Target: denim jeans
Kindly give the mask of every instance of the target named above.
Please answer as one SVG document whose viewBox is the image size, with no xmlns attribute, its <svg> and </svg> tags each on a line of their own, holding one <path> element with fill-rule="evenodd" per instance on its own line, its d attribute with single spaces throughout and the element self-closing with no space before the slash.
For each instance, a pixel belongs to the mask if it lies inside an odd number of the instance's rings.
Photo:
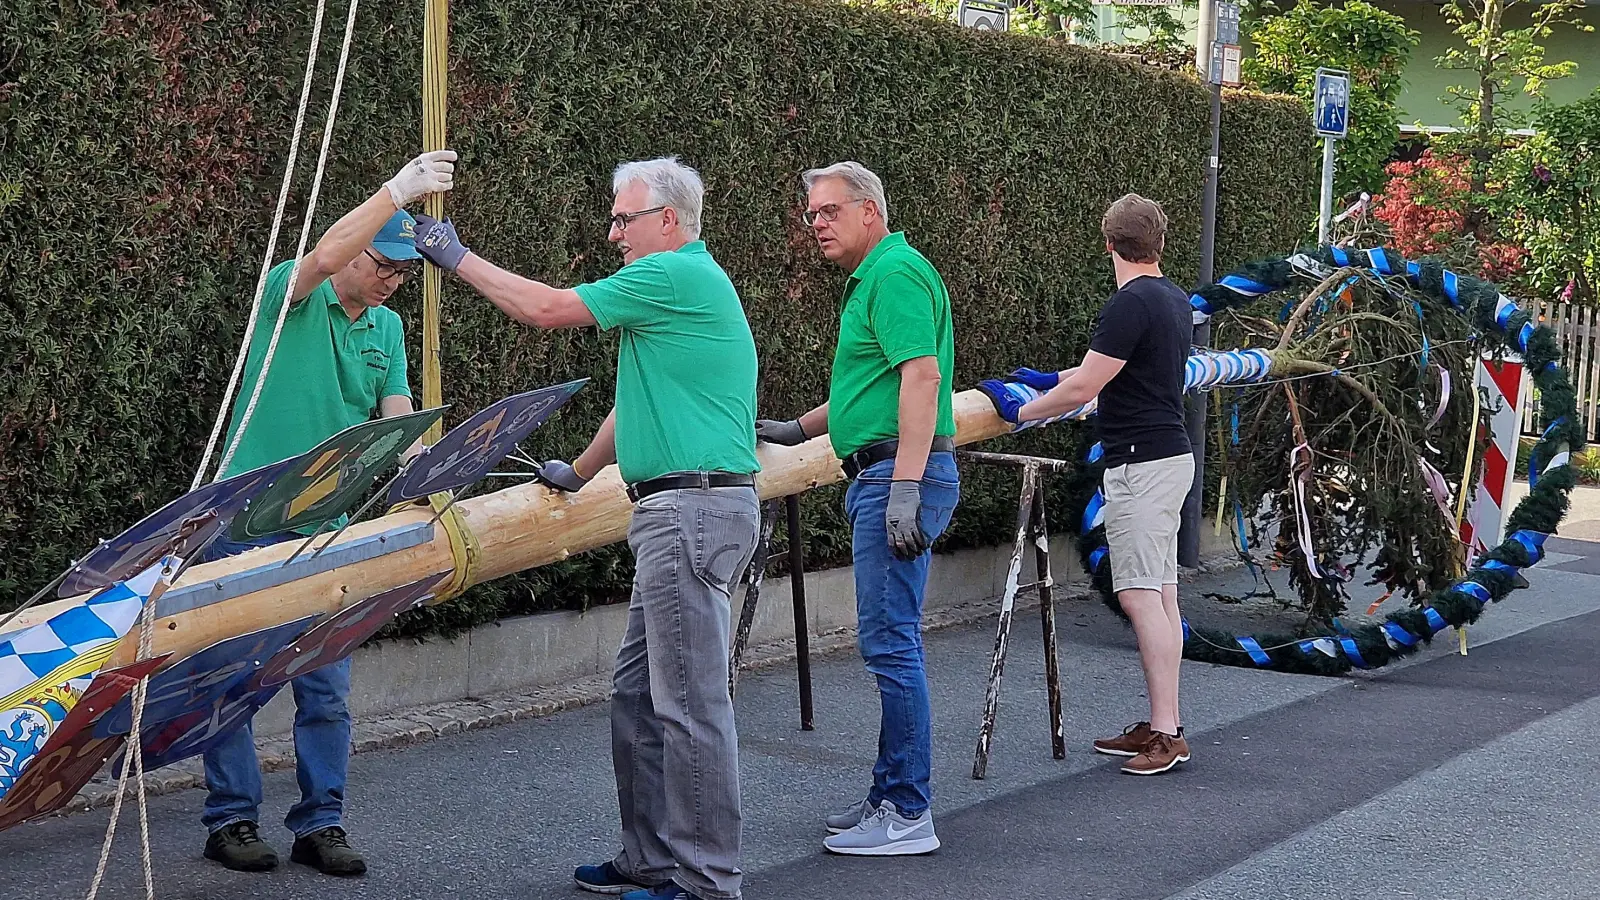
<svg viewBox="0 0 1600 900">
<path fill-rule="evenodd" d="M 628 540 L 637 562 L 626 633 L 616 661 L 611 709 L 612 747 L 622 829 L 622 850 L 614 862 L 620 871 L 646 884 L 670 880 L 705 900 L 733 900 L 741 896 L 741 815 L 737 731 L 728 687 L 731 593 L 754 553 L 759 527 L 759 504 L 753 488 L 664 490 L 635 504 Z"/>
<path fill-rule="evenodd" d="M 351 717 L 346 706 L 350 688 L 350 658 L 295 678 L 290 682 L 296 706 L 294 733 L 301 800 L 288 811 L 284 824 L 298 837 L 341 823 L 351 739 Z M 208 792 L 201 820 L 210 833 L 240 821 L 259 822 L 259 808 L 263 798 L 261 773 L 253 735 L 253 723 L 247 722 L 203 755 Z M 260 547 L 291 541 L 303 541 L 305 536 L 287 532 L 245 542 L 218 540 L 207 550 L 203 560 L 209 562 Z"/>
<path fill-rule="evenodd" d="M 916 817 L 931 806 L 932 717 L 920 625 L 931 552 L 907 562 L 895 557 L 888 543 L 885 516 L 895 460 L 885 460 L 866 469 L 848 488 L 845 509 L 853 530 L 853 557 L 858 609 L 858 645 L 868 671 L 878 679 L 881 703 L 879 753 L 868 798 L 874 805 L 887 798 L 904 814 Z M 959 499 L 959 479 L 953 453 L 930 453 L 921 485 L 920 525 L 930 539 L 937 538 L 948 526 Z"/>
</svg>

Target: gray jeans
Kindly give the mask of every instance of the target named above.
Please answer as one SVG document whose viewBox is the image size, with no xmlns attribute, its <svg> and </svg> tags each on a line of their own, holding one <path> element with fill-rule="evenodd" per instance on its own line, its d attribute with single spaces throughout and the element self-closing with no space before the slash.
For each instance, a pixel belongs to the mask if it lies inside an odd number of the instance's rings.
<svg viewBox="0 0 1600 900">
<path fill-rule="evenodd" d="M 616 660 L 611 710 L 613 757 L 622 825 L 622 850 L 614 862 L 622 872 L 647 885 L 672 879 L 690 893 L 712 900 L 735 900 L 741 896 L 740 842 L 742 826 L 738 770 L 738 741 L 728 683 L 731 591 L 754 553 L 760 510 L 755 491 L 746 487 L 667 491 L 644 498 L 634 508 L 628 540 L 637 562 L 627 632 Z"/>
</svg>

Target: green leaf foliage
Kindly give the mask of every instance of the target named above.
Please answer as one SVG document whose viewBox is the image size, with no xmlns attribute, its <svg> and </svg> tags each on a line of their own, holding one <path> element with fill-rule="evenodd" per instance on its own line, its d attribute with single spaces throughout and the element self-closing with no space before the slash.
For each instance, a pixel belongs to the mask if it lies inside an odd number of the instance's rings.
<svg viewBox="0 0 1600 900">
<path fill-rule="evenodd" d="M 801 170 L 851 157 L 876 169 L 887 183 L 894 220 L 942 271 L 956 305 L 958 390 L 1019 364 L 1066 365 L 1078 359 L 1112 278 L 1098 227 L 1105 205 L 1130 189 L 1164 201 L 1171 217 L 1167 267 L 1181 285 L 1195 278 L 1206 150 L 1207 91 L 1194 80 L 1080 48 L 830 3 L 781 0 L 486 0 L 454 6 L 451 39 L 449 143 L 462 154 L 448 208 L 470 245 L 510 269 L 565 286 L 604 276 L 620 262 L 606 240 L 611 169 L 620 161 L 674 154 L 699 168 L 708 184 L 705 238 L 740 290 L 759 346 L 762 414 L 791 417 L 825 397 L 843 276 L 820 256 L 799 217 Z M 241 337 L 286 158 L 314 7 L 311 2 L 14 0 L 0 7 L 0 179 L 22 192 L 0 215 L 0 608 L 42 584 L 81 552 L 182 492 L 197 464 Z M 581 449 L 610 404 L 617 337 L 592 331 L 547 333 L 514 324 L 458 282 L 446 281 L 442 336 L 447 425 L 509 393 L 587 375 L 596 380 L 524 447 L 536 457 L 569 457 Z M 420 5 L 362 5 L 314 234 L 373 191 L 420 148 Z M 1314 208 L 1314 156 L 1302 110 L 1294 100 L 1231 92 L 1226 102 L 1217 270 L 1292 247 Z M 486 586 L 410 621 L 409 630 L 454 629 L 513 613 L 625 599 L 632 561 L 615 546 Z M 993 543 L 1014 519 L 1014 476 L 970 471 L 948 547 Z M 345 6 L 333 3 L 279 258 L 292 252 L 331 85 Z M 808 552 L 815 565 L 847 561 L 850 542 L 835 488 L 806 499 Z M 1074 454 L 1084 430 L 1067 427 L 998 445 L 1058 455 Z M 395 300 L 417 354 L 421 289 L 408 285 Z"/>
<path fill-rule="evenodd" d="M 1380 190 L 1385 182 L 1383 168 L 1398 138 L 1396 104 L 1403 87 L 1403 73 L 1420 35 L 1407 27 L 1402 17 L 1361 0 L 1352 0 L 1341 6 L 1324 6 L 1312 0 L 1302 0 L 1286 12 L 1254 20 L 1250 33 L 1255 52 L 1240 63 L 1244 80 L 1268 91 L 1293 94 L 1302 98 L 1309 119 L 1317 68 L 1343 69 L 1351 74 L 1349 137 L 1339 141 L 1335 181 L 1337 193 Z"/>
<path fill-rule="evenodd" d="M 1497 153 L 1493 159 L 1487 200 L 1498 233 L 1528 250 L 1523 275 L 1535 295 L 1546 297 L 1568 291 L 1576 302 L 1592 304 L 1600 300 L 1600 89 L 1583 99 L 1566 105 L 1542 103 L 1535 114 L 1536 134 Z"/>
</svg>

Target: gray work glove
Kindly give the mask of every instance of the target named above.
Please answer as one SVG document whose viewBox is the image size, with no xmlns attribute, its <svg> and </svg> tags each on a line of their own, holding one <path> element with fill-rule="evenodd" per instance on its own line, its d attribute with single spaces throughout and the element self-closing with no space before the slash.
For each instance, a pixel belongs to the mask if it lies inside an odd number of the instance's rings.
<svg viewBox="0 0 1600 900">
<path fill-rule="evenodd" d="M 537 468 L 535 477 L 537 481 L 557 491 L 564 492 L 577 492 L 587 485 L 591 479 L 581 477 L 571 465 L 559 460 L 549 460 Z"/>
<path fill-rule="evenodd" d="M 469 250 L 461 241 L 452 221 L 448 217 L 441 221 L 420 213 L 416 218 L 416 250 L 435 266 L 451 272 L 455 271 Z"/>
<path fill-rule="evenodd" d="M 809 439 L 798 419 L 785 421 L 758 419 L 755 424 L 757 441 L 789 446 L 802 444 Z"/>
<path fill-rule="evenodd" d="M 921 499 L 919 481 L 897 480 L 891 483 L 886 512 L 886 526 L 888 542 L 896 557 L 904 561 L 915 560 L 930 548 L 931 543 L 920 527 L 920 514 Z"/>
</svg>

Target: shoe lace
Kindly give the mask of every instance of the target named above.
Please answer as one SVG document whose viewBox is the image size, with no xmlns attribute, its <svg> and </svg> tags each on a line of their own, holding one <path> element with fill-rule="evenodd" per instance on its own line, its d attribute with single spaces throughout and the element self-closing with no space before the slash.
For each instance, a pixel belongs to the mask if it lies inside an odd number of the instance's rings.
<svg viewBox="0 0 1600 900">
<path fill-rule="evenodd" d="M 878 806 L 872 810 L 859 821 L 854 830 L 864 834 L 870 832 L 890 814 L 885 806 Z"/>
<path fill-rule="evenodd" d="M 1146 746 L 1145 754 L 1152 755 L 1156 752 L 1170 752 L 1175 741 L 1175 737 L 1166 733 L 1155 731 L 1150 741 Z"/>
<path fill-rule="evenodd" d="M 256 826 L 252 823 L 246 822 L 239 822 L 229 828 L 229 836 L 242 845 L 250 845 L 263 843 Z"/>
<path fill-rule="evenodd" d="M 332 847 L 343 849 L 352 849 L 346 834 L 341 828 L 333 827 L 324 831 L 321 836 L 322 842 Z"/>
</svg>

